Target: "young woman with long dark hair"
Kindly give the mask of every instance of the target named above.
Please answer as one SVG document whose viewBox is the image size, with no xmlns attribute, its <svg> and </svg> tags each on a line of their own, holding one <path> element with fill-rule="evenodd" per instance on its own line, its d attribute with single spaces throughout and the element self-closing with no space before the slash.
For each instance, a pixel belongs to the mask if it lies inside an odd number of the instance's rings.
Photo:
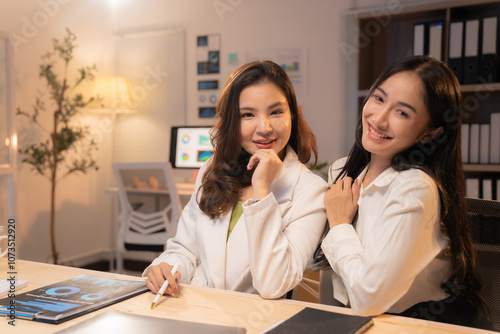
<svg viewBox="0 0 500 334">
<path fill-rule="evenodd" d="M 285 71 L 272 61 L 257 61 L 242 66 L 231 75 L 217 103 L 217 121 L 212 131 L 213 155 L 200 170 L 196 183 L 196 191 L 183 211 L 179 222 L 176 236 L 168 240 L 166 250 L 145 271 L 143 275 L 148 277 L 147 284 L 152 291 L 157 292 L 166 279 L 171 284 L 165 293 L 176 295 L 178 286 L 170 271 L 175 262 L 181 265 L 175 277 L 184 283 L 259 294 L 265 298 L 279 298 L 295 287 L 301 280 L 304 271 L 321 237 L 326 220 L 323 198 L 327 187 L 326 182 L 309 170 L 304 164 L 310 161 L 312 153 L 317 160 L 316 138 L 300 113 L 292 85 Z"/>
<path fill-rule="evenodd" d="M 321 272 L 322 301 L 337 301 L 352 308 L 355 313 L 363 315 L 378 315 L 385 312 L 464 325 L 483 327 L 486 310 L 478 293 L 480 286 L 475 270 L 475 256 L 467 225 L 464 178 L 462 166 L 460 134 L 462 118 L 462 97 L 457 79 L 444 63 L 427 56 L 416 56 L 400 60 L 387 68 L 376 80 L 370 89 L 357 125 L 355 143 L 348 156 L 333 163 L 329 171 L 330 188 L 325 197 L 326 211 L 330 229 L 316 255 L 318 262 L 328 265 L 333 269 Z"/>
</svg>

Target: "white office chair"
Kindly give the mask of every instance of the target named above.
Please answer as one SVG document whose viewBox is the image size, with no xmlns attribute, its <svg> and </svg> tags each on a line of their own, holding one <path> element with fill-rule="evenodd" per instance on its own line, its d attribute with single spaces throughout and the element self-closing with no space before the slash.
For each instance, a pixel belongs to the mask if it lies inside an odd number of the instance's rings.
<svg viewBox="0 0 500 334">
<path fill-rule="evenodd" d="M 113 173 L 118 187 L 119 210 L 118 219 L 117 250 L 117 262 L 116 266 L 119 273 L 123 272 L 123 257 L 126 250 L 160 252 L 164 250 L 167 239 L 175 235 L 182 208 L 174 180 L 172 169 L 169 162 L 160 162 L 156 163 L 116 163 L 112 164 Z"/>
</svg>

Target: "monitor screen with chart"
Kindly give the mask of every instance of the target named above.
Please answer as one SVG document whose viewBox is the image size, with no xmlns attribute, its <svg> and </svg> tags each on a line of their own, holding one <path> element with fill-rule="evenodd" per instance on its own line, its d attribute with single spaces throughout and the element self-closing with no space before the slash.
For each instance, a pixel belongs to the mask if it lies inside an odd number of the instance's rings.
<svg viewBox="0 0 500 334">
<path fill-rule="evenodd" d="M 213 150 L 210 140 L 210 131 L 211 127 L 207 126 L 176 126 L 171 128 L 170 157 L 170 161 L 173 168 L 191 168 L 195 169 L 199 168 L 212 156 Z"/>
</svg>

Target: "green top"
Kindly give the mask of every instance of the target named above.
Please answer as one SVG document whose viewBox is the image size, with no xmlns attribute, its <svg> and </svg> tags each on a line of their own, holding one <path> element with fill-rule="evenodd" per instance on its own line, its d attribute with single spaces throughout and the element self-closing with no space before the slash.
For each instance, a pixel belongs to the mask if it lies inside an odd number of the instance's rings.
<svg viewBox="0 0 500 334">
<path fill-rule="evenodd" d="M 229 237 L 237 222 L 241 216 L 243 212 L 242 203 L 241 201 L 238 201 L 236 205 L 234 207 L 232 211 L 228 232 L 227 239 L 227 241 Z"/>
</svg>

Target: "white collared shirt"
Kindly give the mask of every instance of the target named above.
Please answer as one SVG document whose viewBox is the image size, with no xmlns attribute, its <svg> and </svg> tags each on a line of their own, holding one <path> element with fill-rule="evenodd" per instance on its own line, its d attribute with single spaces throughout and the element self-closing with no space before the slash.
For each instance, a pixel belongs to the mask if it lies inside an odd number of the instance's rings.
<svg viewBox="0 0 500 334">
<path fill-rule="evenodd" d="M 377 315 L 386 312 L 399 313 L 420 302 L 434 300 L 442 300 L 448 296 L 440 287 L 447 279 L 451 272 L 450 258 L 444 255 L 443 251 L 449 243 L 440 230 L 440 198 L 436 184 L 424 171 L 413 169 L 399 172 L 390 167 L 383 172 L 365 188 L 361 187 L 366 168 L 359 176 L 360 192 L 358 217 L 356 229 L 350 224 L 341 224 L 330 229 L 322 244 L 322 249 L 334 271 L 330 271 L 334 292 L 334 298 L 345 304 L 349 303 L 354 312 L 361 315 Z M 343 158 L 331 165 L 329 172 L 329 183 L 333 182 L 347 159 Z"/>
</svg>

